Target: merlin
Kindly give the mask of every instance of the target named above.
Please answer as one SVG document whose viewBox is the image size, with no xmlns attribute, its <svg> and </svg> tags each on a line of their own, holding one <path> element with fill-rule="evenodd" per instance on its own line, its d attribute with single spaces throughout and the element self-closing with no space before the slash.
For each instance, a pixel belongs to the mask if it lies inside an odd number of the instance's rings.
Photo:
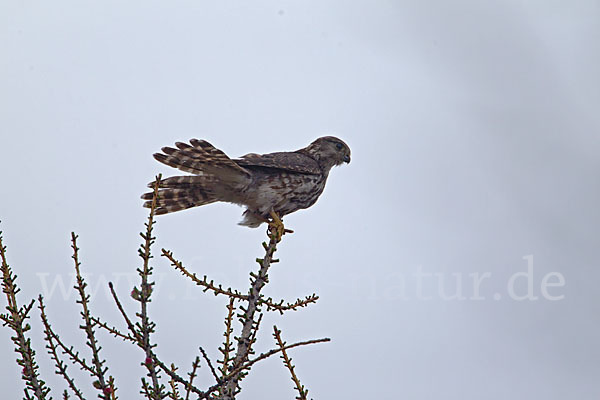
<svg viewBox="0 0 600 400">
<path fill-rule="evenodd" d="M 350 148 L 341 140 L 331 135 L 317 139 L 305 148 L 290 152 L 278 152 L 266 154 L 251 153 L 236 159 L 231 159 L 223 152 L 204 140 L 192 139 L 189 144 L 179 142 L 175 144 L 176 148 L 166 147 L 162 148 L 162 153 L 155 153 L 154 158 L 162 163 L 193 175 L 170 177 L 160 181 L 155 213 L 160 215 L 217 202 L 228 202 L 246 207 L 240 225 L 256 228 L 271 218 L 281 217 L 301 209 L 305 209 L 313 205 L 322 193 L 331 167 L 350 162 Z M 144 207 L 151 208 L 153 192 L 143 194 Z M 153 187 L 154 181 L 147 186 Z"/>
</svg>

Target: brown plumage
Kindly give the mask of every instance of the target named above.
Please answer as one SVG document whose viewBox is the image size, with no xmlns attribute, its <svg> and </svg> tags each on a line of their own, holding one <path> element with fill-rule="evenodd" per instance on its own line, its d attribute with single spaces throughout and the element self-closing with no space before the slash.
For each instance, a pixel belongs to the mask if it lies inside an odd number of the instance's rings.
<svg viewBox="0 0 600 400">
<path fill-rule="evenodd" d="M 350 162 L 350 148 L 341 140 L 331 136 L 319 138 L 306 147 L 293 152 L 281 152 L 258 155 L 251 153 L 236 159 L 230 159 L 227 155 L 204 140 L 192 139 L 189 144 L 179 142 L 175 144 L 176 148 L 164 147 L 161 153 L 154 154 L 154 158 L 162 163 L 195 175 L 169 177 L 161 181 L 158 194 L 156 214 L 164 214 L 219 201 L 237 204 L 247 207 L 240 225 L 257 227 L 268 219 L 270 211 L 274 211 L 281 216 L 309 207 L 316 201 L 323 191 L 330 169 L 334 166 Z M 151 207 L 153 192 L 143 194 L 144 207 Z"/>
</svg>

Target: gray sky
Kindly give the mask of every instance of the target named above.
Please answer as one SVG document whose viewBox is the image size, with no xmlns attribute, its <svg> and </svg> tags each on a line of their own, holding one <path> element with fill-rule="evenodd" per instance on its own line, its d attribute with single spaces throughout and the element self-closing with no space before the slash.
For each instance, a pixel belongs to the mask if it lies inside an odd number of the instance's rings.
<svg viewBox="0 0 600 400">
<path fill-rule="evenodd" d="M 194 137 L 206 139 L 232 156 L 296 149 L 327 133 L 342 137 L 352 149 L 352 164 L 333 170 L 324 194 L 314 207 L 288 216 L 285 223 L 297 232 L 284 238 L 266 295 L 291 300 L 316 292 L 321 296 L 317 305 L 283 316 L 268 314 L 256 350 L 272 349 L 271 326 L 277 324 L 288 342 L 326 336 L 333 342 L 292 352 L 298 375 L 313 398 L 452 399 L 595 399 L 600 395 L 599 265 L 600 77 L 600 7 L 596 1 L 457 1 L 263 1 L 243 2 L 191 1 L 0 2 L 0 172 L 0 220 L 10 264 L 19 276 L 21 304 L 44 291 L 52 322 L 62 338 L 86 352 L 73 293 L 53 284 L 71 285 L 69 231 L 80 234 L 81 260 L 95 294 L 91 309 L 115 325 L 124 326 L 104 289 L 111 279 L 126 300 L 139 259 L 136 253 L 146 215 L 138 197 L 156 173 L 175 174 L 150 157 L 161 147 Z M 216 204 L 159 218 L 154 263 L 159 283 L 150 313 L 159 325 L 158 353 L 187 371 L 201 344 L 214 359 L 221 339 L 226 299 L 204 294 L 187 284 L 158 253 L 161 246 L 173 250 L 189 269 L 245 291 L 265 230 L 237 227 L 242 209 L 232 205 Z M 104 352 L 124 399 L 138 397 L 142 352 L 101 333 Z M 294 399 L 290 376 L 277 357 L 259 364 L 243 385 L 242 399 Z M 37 310 L 33 314 L 33 338 L 44 377 L 59 394 L 64 386 L 45 354 Z M 19 367 L 7 360 L 0 365 L 0 383 L 11 399 L 22 395 Z M 15 359 L 7 328 L 0 329 L 0 358 Z M 71 367 L 83 387 L 90 381 Z"/>
</svg>

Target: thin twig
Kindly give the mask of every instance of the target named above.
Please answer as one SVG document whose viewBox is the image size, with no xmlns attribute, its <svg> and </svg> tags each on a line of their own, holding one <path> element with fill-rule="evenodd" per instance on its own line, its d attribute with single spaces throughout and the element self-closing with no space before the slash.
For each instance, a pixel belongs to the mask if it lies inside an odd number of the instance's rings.
<svg viewBox="0 0 600 400">
<path fill-rule="evenodd" d="M 134 325 L 127 315 L 114 289 L 114 286 L 112 282 L 108 283 L 112 297 L 116 304 L 118 309 L 123 317 L 130 331 L 135 338 L 138 343 L 141 342 L 141 338 L 139 334 L 136 330 Z"/>
<path fill-rule="evenodd" d="M 248 301 L 249 296 L 243 294 L 237 290 L 230 288 L 225 289 L 220 285 L 215 284 L 213 280 L 209 280 L 205 274 L 201 279 L 194 273 L 189 272 L 183 265 L 183 263 L 175 258 L 172 251 L 162 248 L 162 256 L 166 257 L 171 263 L 171 265 L 183 275 L 191 280 L 197 285 L 204 287 L 203 292 L 211 291 L 215 296 L 222 295 L 242 301 Z M 276 303 L 271 297 L 267 298 L 259 298 L 258 303 L 267 307 L 267 311 L 277 311 L 281 314 L 289 310 L 296 310 L 300 308 L 316 302 L 319 298 L 315 293 L 302 299 L 298 299 L 293 302 L 285 302 L 283 299 Z"/>
<path fill-rule="evenodd" d="M 233 370 L 224 378 L 222 383 L 218 383 L 208 388 L 203 395 L 198 398 L 201 399 L 205 399 L 209 397 L 213 392 L 217 390 L 226 382 L 227 382 L 239 373 L 244 370 L 248 370 L 256 363 L 263 360 L 276 354 L 283 350 L 280 348 L 276 348 L 278 349 L 273 349 L 265 353 L 262 353 L 258 356 Z M 293 344 L 284 346 L 284 349 L 287 350 L 300 346 L 320 343 L 332 341 L 330 338 L 321 338 L 298 342 Z"/>
<path fill-rule="evenodd" d="M 254 364 L 276 354 L 282 350 L 278 348 L 261 354 L 255 358 L 247 362 L 239 367 L 232 370 L 222 381 L 211 386 L 205 391 L 200 390 L 196 387 L 192 385 L 191 380 L 186 380 L 173 371 L 165 364 L 156 357 L 156 355 L 152 354 L 152 362 L 178 383 L 182 384 L 186 389 L 198 395 L 198 399 L 206 399 L 212 396 L 212 393 L 223 386 L 241 372 L 245 370 L 249 370 Z M 329 342 L 331 338 L 323 338 L 321 339 L 314 339 L 295 343 L 291 345 L 287 345 L 283 348 L 286 350 L 300 346 L 325 342 Z"/>
<path fill-rule="evenodd" d="M 90 375 L 95 376 L 95 371 L 93 366 L 89 365 L 85 359 L 79 356 L 79 352 L 75 351 L 73 346 L 67 347 L 62 341 L 58 335 L 52 328 L 47 318 L 44 307 L 43 313 L 41 311 L 41 316 L 42 322 L 44 326 L 44 331 L 48 337 L 56 343 L 63 353 L 69 356 L 70 360 L 75 364 L 79 365 L 80 369 L 87 371 Z"/>
<path fill-rule="evenodd" d="M 181 400 L 177 387 L 177 383 L 172 377 L 169 381 L 170 387 L 171 385 L 171 390 L 169 394 L 169 397 L 174 400 Z M 177 371 L 177 367 L 173 364 L 171 364 L 171 368 L 172 372 L 176 372 Z"/>
<path fill-rule="evenodd" d="M 292 303 L 286 301 L 284 305 L 284 299 L 279 302 L 274 302 L 272 298 L 261 299 L 259 304 L 267 306 L 267 311 L 279 311 L 281 315 L 286 311 L 291 310 L 295 311 L 299 308 L 305 307 L 310 304 L 315 303 L 320 298 L 315 294 L 307 296 L 303 299 L 298 299 Z"/>
<path fill-rule="evenodd" d="M 220 380 L 220 379 L 216 373 L 215 369 L 212 364 L 212 363 L 204 349 L 201 347 L 199 347 L 200 352 L 201 350 L 202 355 L 210 369 L 213 376 L 218 383 Z"/>
<path fill-rule="evenodd" d="M 46 346 L 51 357 L 54 362 L 57 369 L 56 373 L 62 376 L 66 381 L 69 387 L 78 399 L 84 400 L 83 395 L 79 389 L 76 386 L 73 379 L 67 374 L 67 366 L 59 357 L 53 334 L 50 329 L 50 324 L 48 322 L 42 295 L 39 295 L 38 300 L 39 306 L 38 306 L 44 326 L 45 340 L 48 344 Z M 63 394 L 63 398 L 68 398 L 68 394 L 65 389 L 66 397 Z"/>
<path fill-rule="evenodd" d="M 192 280 L 196 285 L 204 287 L 204 292 L 211 290 L 215 295 L 223 295 L 240 300 L 247 300 L 247 297 L 238 291 L 230 288 L 226 289 L 223 289 L 222 285 L 215 285 L 213 280 L 208 281 L 208 279 L 205 274 L 201 280 L 195 273 L 190 273 L 183 265 L 180 261 L 174 258 L 172 251 L 169 251 L 163 248 L 162 251 L 162 256 L 166 257 L 171 263 L 174 268 L 182 273 L 182 275 Z"/>
<path fill-rule="evenodd" d="M 35 351 L 32 349 L 30 339 L 25 336 L 25 332 L 30 329 L 30 325 L 25 322 L 34 304 L 34 299 L 27 305 L 19 307 L 17 302 L 16 295 L 20 290 L 16 284 L 16 280 L 17 276 L 13 274 L 6 260 L 6 248 L 3 244 L 2 239 L 2 233 L 0 230 L 0 249 L 2 280 L 2 290 L 6 295 L 8 303 L 6 314 L 1 314 L 0 317 L 5 325 L 9 326 L 15 333 L 11 338 L 15 346 L 15 351 L 21 356 L 15 361 L 23 368 L 21 376 L 25 383 L 26 387 L 24 391 L 26 399 L 31 399 L 29 392 L 30 390 L 38 400 L 43 400 L 49 394 L 50 390 L 39 376 L 37 363 L 35 361 Z"/>
<path fill-rule="evenodd" d="M 171 370 L 165 363 L 158 359 L 156 355 L 152 353 L 151 362 L 157 366 L 173 379 L 177 382 L 180 383 L 188 390 L 188 389 L 199 396 L 198 398 L 205 398 L 206 393 L 191 384 L 190 382 Z"/>
<path fill-rule="evenodd" d="M 261 353 L 260 355 L 234 370 L 229 374 L 227 378 L 233 375 L 242 370 L 246 370 L 248 369 L 257 362 L 265 359 L 281 351 L 282 351 L 281 348 L 273 349 L 265 353 Z M 319 339 L 314 339 L 295 343 L 291 345 L 286 345 L 283 349 L 288 350 L 300 346 L 319 343 L 328 342 L 332 340 L 329 338 L 323 338 Z"/>
<path fill-rule="evenodd" d="M 231 297 L 229 303 L 227 307 L 228 312 L 225 321 L 226 328 L 224 334 L 225 340 L 222 349 L 220 346 L 219 350 L 223 355 L 223 360 L 218 360 L 217 362 L 222 365 L 219 368 L 221 372 L 221 378 L 225 377 L 228 372 L 229 364 L 231 357 L 232 348 L 231 335 L 233 332 L 232 323 L 235 310 L 234 302 L 235 298 Z"/>
<path fill-rule="evenodd" d="M 147 310 L 154 283 L 149 281 L 153 269 L 149 264 L 151 257 L 151 247 L 155 240 L 153 236 L 154 215 L 158 196 L 158 189 L 160 185 L 161 176 L 160 174 L 155 178 L 153 197 L 148 218 L 146 225 L 146 232 L 140 234 L 144 240 L 139 252 L 139 254 L 143 261 L 143 268 L 137 270 L 141 278 L 141 291 L 140 300 L 141 310 L 138 315 L 141 321 L 138 325 L 141 338 L 141 344 L 147 359 L 151 359 L 153 354 L 152 349 L 155 345 L 151 345 L 150 336 L 155 330 L 155 323 L 149 319 Z M 148 370 L 148 375 L 151 379 L 152 383 L 151 394 L 153 399 L 160 400 L 165 397 L 164 386 L 160 383 L 158 372 L 153 363 L 144 362 Z"/>
<path fill-rule="evenodd" d="M 187 390 L 196 394 L 201 397 L 206 393 L 192 385 L 191 380 L 187 381 L 177 374 L 171 371 L 166 364 L 159 360 L 157 356 L 151 351 L 150 356 L 146 358 L 145 365 L 150 364 L 153 366 L 157 366 L 173 379 L 184 386 Z M 135 336 L 137 345 L 143 349 L 142 338 L 127 315 L 114 289 L 112 282 L 109 282 L 109 286 L 112 296 L 132 335 Z M 147 394 L 148 399 L 152 397 L 149 391 L 150 389 L 146 381 L 142 378 L 142 394 Z"/>
<path fill-rule="evenodd" d="M 186 386 L 186 395 L 185 400 L 189 400 L 189 397 L 193 383 L 194 378 L 197 376 L 196 373 L 200 363 L 200 358 L 197 356 L 192 364 L 192 369 L 190 373 L 188 373 L 189 377 L 190 377 L 188 386 Z"/>
<path fill-rule="evenodd" d="M 77 301 L 82 307 L 81 315 L 85 323 L 79 327 L 86 333 L 87 339 L 86 343 L 91 350 L 92 354 L 92 361 L 94 372 L 92 375 L 97 379 L 97 387 L 101 392 L 100 398 L 110 400 L 113 391 L 109 385 L 105 376 L 108 368 L 103 366 L 106 360 L 101 360 L 99 353 L 100 348 L 95 337 L 94 324 L 90 315 L 88 302 L 90 297 L 84 290 L 87 286 L 80 272 L 80 264 L 78 253 L 77 240 L 78 236 L 73 232 L 71 234 L 71 245 L 73 252 L 72 258 L 74 262 L 76 274 L 76 284 L 74 287 L 77 291 L 80 297 Z"/>
<path fill-rule="evenodd" d="M 292 363 L 292 359 L 288 355 L 285 346 L 286 343 L 282 340 L 281 335 L 281 331 L 275 326 L 273 326 L 274 331 L 273 335 L 282 353 L 281 356 L 284 362 L 284 364 L 291 374 L 291 378 L 295 385 L 295 389 L 298 391 L 299 395 L 296 399 L 299 400 L 307 400 L 308 391 L 300 382 L 295 372 L 295 368 Z"/>
<path fill-rule="evenodd" d="M 114 382 L 114 378 L 111 376 L 110 375 L 108 379 L 108 383 L 109 387 L 104 392 L 110 395 L 110 400 L 115 400 L 117 399 L 116 395 L 116 391 L 117 389 L 115 386 Z"/>
<path fill-rule="evenodd" d="M 93 323 L 109 332 L 111 334 L 126 341 L 134 342 L 134 344 L 137 340 L 137 339 L 129 334 L 125 334 L 119 331 L 116 327 L 112 327 L 110 326 L 106 323 L 102 321 L 97 317 L 91 316 L 91 321 L 92 319 Z"/>
</svg>

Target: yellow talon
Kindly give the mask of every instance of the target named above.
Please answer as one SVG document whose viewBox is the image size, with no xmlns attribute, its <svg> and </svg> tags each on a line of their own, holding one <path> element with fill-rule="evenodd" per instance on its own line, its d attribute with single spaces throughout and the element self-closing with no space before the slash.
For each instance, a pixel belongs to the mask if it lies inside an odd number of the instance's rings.
<svg viewBox="0 0 600 400">
<path fill-rule="evenodd" d="M 293 231 L 285 228 L 282 220 L 279 216 L 275 211 L 271 210 L 270 215 L 272 219 L 269 223 L 269 231 L 275 235 L 276 242 L 280 241 L 282 236 L 286 233 L 293 233 Z"/>
</svg>

